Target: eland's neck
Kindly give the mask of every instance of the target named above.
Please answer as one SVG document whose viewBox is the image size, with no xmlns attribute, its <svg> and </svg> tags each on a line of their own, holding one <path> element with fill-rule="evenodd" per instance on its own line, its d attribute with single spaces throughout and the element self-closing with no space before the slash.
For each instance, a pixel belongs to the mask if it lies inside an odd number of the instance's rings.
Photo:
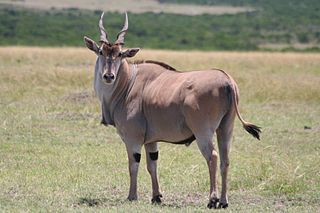
<svg viewBox="0 0 320 213">
<path fill-rule="evenodd" d="M 116 107 L 120 107 L 121 103 L 124 103 L 127 97 L 129 92 L 133 85 L 135 78 L 137 70 L 136 65 L 131 65 L 124 59 L 120 67 L 114 83 L 112 84 L 108 84 L 104 83 L 102 77 L 96 71 L 95 78 L 95 89 L 98 96 L 102 105 L 103 110 L 107 112 L 113 122 L 113 114 Z"/>
</svg>

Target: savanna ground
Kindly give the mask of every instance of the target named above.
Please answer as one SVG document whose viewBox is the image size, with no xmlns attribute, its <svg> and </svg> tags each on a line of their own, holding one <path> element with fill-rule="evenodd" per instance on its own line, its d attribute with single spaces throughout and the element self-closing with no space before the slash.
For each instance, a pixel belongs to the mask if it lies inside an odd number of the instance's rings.
<svg viewBox="0 0 320 213">
<path fill-rule="evenodd" d="M 125 148 L 113 127 L 106 128 L 100 125 L 100 107 L 93 94 L 92 83 L 95 55 L 83 48 L 35 48 L 7 47 L 0 49 L 0 200 L 0 211 L 60 211 L 94 212 L 101 211 L 142 212 L 195 212 L 208 211 L 206 207 L 209 187 L 209 178 L 206 164 L 195 143 L 189 147 L 160 143 L 159 169 L 160 183 L 164 197 L 162 205 L 151 205 L 151 180 L 145 168 L 144 152 L 139 173 L 138 190 L 139 202 L 126 202 L 129 180 Z M 320 54 L 283 53 L 186 52 L 143 50 L 138 54 L 137 59 L 145 58 L 164 61 L 181 70 L 186 70 L 216 67 L 224 69 L 234 76 L 239 85 L 241 97 L 240 106 L 242 114 L 245 119 L 263 127 L 262 141 L 255 140 L 241 128 L 240 122 L 236 121 L 231 154 L 229 205 L 228 211 L 245 212 L 270 212 L 279 211 L 302 212 L 320 212 Z"/>
</svg>

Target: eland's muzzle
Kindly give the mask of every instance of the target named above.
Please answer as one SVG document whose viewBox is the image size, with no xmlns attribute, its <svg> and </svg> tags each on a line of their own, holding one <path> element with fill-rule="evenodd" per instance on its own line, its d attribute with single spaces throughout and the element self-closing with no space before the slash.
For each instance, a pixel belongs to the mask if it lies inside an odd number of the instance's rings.
<svg viewBox="0 0 320 213">
<path fill-rule="evenodd" d="M 104 79 L 106 83 L 111 83 L 115 78 L 114 74 L 110 73 L 111 74 L 105 74 L 103 75 L 103 79 Z"/>
</svg>

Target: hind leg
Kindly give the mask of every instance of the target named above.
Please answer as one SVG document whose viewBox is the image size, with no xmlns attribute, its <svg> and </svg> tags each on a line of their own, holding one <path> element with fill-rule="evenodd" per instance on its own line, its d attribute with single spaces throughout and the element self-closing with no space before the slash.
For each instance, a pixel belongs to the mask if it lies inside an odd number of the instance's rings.
<svg viewBox="0 0 320 213">
<path fill-rule="evenodd" d="M 217 182 L 217 178 L 216 180 L 217 174 L 217 160 L 218 156 L 217 152 L 214 147 L 212 140 L 213 133 L 208 133 L 210 134 L 201 134 L 200 136 L 196 136 L 196 138 L 197 144 L 202 154 L 206 160 L 208 167 L 209 171 L 210 183 L 210 189 L 209 202 L 207 206 L 209 208 L 217 208 L 217 205 L 219 201 L 218 197 Z"/>
<path fill-rule="evenodd" d="M 234 123 L 234 115 L 232 114 L 228 114 L 222 121 L 219 127 L 216 131 L 219 151 L 220 161 L 220 170 L 222 182 L 221 195 L 219 204 L 219 208 L 226 208 L 228 207 L 227 186 L 227 180 L 229 164 L 229 155 L 231 142 Z"/>
<path fill-rule="evenodd" d="M 147 169 L 151 177 L 152 185 L 152 203 L 161 203 L 161 199 L 162 195 L 159 188 L 159 185 L 157 173 L 157 167 L 158 153 L 158 148 L 157 143 L 152 143 L 148 144 L 145 144 L 146 157 L 147 161 Z"/>
</svg>

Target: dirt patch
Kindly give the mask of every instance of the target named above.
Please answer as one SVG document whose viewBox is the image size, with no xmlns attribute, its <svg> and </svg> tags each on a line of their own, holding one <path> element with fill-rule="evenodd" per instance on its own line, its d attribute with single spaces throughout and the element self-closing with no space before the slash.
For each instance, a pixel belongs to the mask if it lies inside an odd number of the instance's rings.
<svg viewBox="0 0 320 213">
<path fill-rule="evenodd" d="M 164 206 L 178 208 L 182 208 L 186 206 L 201 206 L 206 204 L 208 197 L 206 193 L 189 193 L 183 194 L 179 193 L 173 194 L 166 193 L 164 198 L 165 202 L 162 205 Z"/>
<path fill-rule="evenodd" d="M 108 193 L 108 197 L 104 197 L 104 196 L 98 198 L 94 198 L 90 196 L 82 197 L 78 199 L 76 203 L 73 204 L 73 207 L 87 206 L 89 207 L 108 206 L 118 206 L 126 202 L 127 202 L 127 200 L 121 197 L 121 194 L 125 193 L 119 189 L 120 188 L 114 186 L 110 186 L 105 189 Z"/>
<path fill-rule="evenodd" d="M 91 207 L 93 207 L 101 205 L 101 203 L 102 203 L 104 202 L 100 199 L 90 198 L 80 198 L 77 204 L 80 205 L 85 205 Z"/>
<path fill-rule="evenodd" d="M 311 126 L 305 125 L 303 129 L 306 131 L 316 132 L 320 132 L 320 126 Z"/>
</svg>

